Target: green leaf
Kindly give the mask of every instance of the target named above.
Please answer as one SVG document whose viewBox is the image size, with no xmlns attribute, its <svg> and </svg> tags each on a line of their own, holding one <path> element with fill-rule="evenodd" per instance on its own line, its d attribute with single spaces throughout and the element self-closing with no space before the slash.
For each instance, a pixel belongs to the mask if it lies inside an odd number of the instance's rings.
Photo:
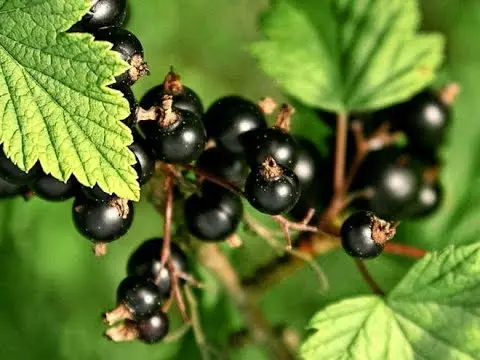
<svg viewBox="0 0 480 360">
<path fill-rule="evenodd" d="M 416 0 L 335 0 L 318 2 L 314 0 L 305 1 L 281 0 L 276 2 L 263 18 L 262 27 L 267 39 L 252 45 L 252 52 L 257 58 L 263 70 L 277 81 L 285 91 L 307 104 L 336 112 L 375 110 L 406 99 L 430 83 L 442 61 L 443 39 L 438 35 L 417 34 L 419 15 Z"/>
<path fill-rule="evenodd" d="M 429 254 L 415 265 L 385 300 L 374 296 L 359 297 L 343 301 L 327 307 L 312 319 L 310 328 L 317 331 L 302 345 L 301 353 L 304 359 L 436 359 L 475 359 L 480 352 L 480 243 L 460 248 L 451 247 L 440 253 Z"/>
<path fill-rule="evenodd" d="M 0 115 L 0 139 L 4 146 L 4 151 L 20 169 L 28 170 L 39 160 L 45 172 L 65 181 L 73 174 L 83 184 L 92 186 L 96 183 L 108 193 L 115 192 L 118 196 L 136 200 L 139 196 L 139 187 L 132 165 L 136 160 L 127 146 L 132 142 L 131 131 L 119 121 L 129 115 L 129 108 L 126 100 L 121 97 L 119 92 L 106 87 L 114 81 L 114 76 L 126 70 L 128 65 L 120 59 L 119 55 L 109 50 L 112 46 L 106 42 L 94 42 L 92 35 L 63 33 L 86 13 L 92 3 L 87 0 L 20 0 L 16 1 L 0 1 Z"/>
</svg>

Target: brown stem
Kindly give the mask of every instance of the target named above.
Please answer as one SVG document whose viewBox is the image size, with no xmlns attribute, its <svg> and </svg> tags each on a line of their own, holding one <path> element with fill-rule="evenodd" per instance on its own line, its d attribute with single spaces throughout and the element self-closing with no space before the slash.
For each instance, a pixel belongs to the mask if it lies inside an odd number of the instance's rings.
<svg viewBox="0 0 480 360">
<path fill-rule="evenodd" d="M 163 240 L 163 244 L 162 249 L 160 256 L 161 265 L 165 266 L 170 257 L 171 237 L 171 231 L 173 208 L 173 177 L 168 173 L 164 180 L 165 199 L 164 222 Z"/>
<path fill-rule="evenodd" d="M 384 296 L 385 294 L 383 291 L 375 281 L 369 272 L 366 266 L 363 261 L 364 260 L 356 259 L 355 258 L 355 262 L 361 274 L 365 281 L 369 286 L 372 290 L 374 294 L 381 296 Z"/>
<path fill-rule="evenodd" d="M 338 113 L 337 117 L 336 138 L 335 156 L 334 171 L 334 194 L 338 194 L 342 191 L 344 187 L 345 173 L 346 151 L 347 142 L 348 126 L 348 117 L 346 113 Z"/>
<path fill-rule="evenodd" d="M 412 246 L 397 243 L 389 241 L 385 245 L 384 252 L 389 254 L 398 255 L 411 258 L 415 258 L 419 259 L 425 256 L 427 252 L 426 250 Z"/>
<path fill-rule="evenodd" d="M 277 338 L 266 320 L 257 304 L 252 300 L 250 295 L 242 288 L 240 281 L 236 272 L 226 257 L 216 245 L 209 244 L 203 246 L 199 249 L 198 258 L 199 262 L 205 266 L 218 279 L 230 296 L 232 300 L 236 303 L 237 307 L 242 314 L 252 336 L 253 341 L 260 346 L 266 346 L 270 353 L 270 357 L 275 360 L 293 360 L 294 356 L 281 340 Z"/>
</svg>

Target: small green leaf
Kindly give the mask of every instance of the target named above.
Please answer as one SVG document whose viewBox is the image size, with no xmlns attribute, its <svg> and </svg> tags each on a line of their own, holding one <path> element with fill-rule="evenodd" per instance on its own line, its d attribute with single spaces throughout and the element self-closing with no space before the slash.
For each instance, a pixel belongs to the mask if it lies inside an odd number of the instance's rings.
<svg viewBox="0 0 480 360">
<path fill-rule="evenodd" d="M 360 297 L 343 301 L 328 307 L 313 318 L 310 327 L 316 331 L 303 345 L 301 351 L 303 358 L 307 360 L 338 359 L 445 359 L 466 360 L 476 359 L 480 351 L 480 243 L 470 246 L 455 248 L 451 247 L 440 253 L 429 254 L 415 265 L 385 300 L 374 296 Z"/>
<path fill-rule="evenodd" d="M 82 184 L 93 186 L 96 182 L 104 190 L 122 197 L 136 200 L 140 196 L 135 172 L 131 166 L 136 160 L 127 146 L 132 142 L 131 131 L 119 121 L 129 115 L 129 108 L 126 100 L 121 97 L 119 92 L 106 87 L 114 81 L 114 76 L 126 70 L 128 65 L 120 59 L 119 55 L 109 50 L 111 45 L 105 42 L 94 42 L 92 35 L 63 33 L 86 13 L 91 5 L 89 0 L 19 0 L 0 2 L 0 138 L 7 156 L 22 169 L 28 170 L 39 160 L 44 170 L 60 180 L 67 180 L 72 173 Z"/>
<path fill-rule="evenodd" d="M 307 104 L 336 112 L 375 110 L 406 99 L 430 83 L 442 61 L 443 39 L 438 35 L 417 34 L 419 15 L 416 0 L 333 0 L 320 2 L 315 0 L 301 1 L 281 0 L 276 2 L 264 17 L 262 27 L 267 39 L 253 44 L 252 52 L 258 59 L 263 70 L 278 81 L 285 91 Z"/>
</svg>

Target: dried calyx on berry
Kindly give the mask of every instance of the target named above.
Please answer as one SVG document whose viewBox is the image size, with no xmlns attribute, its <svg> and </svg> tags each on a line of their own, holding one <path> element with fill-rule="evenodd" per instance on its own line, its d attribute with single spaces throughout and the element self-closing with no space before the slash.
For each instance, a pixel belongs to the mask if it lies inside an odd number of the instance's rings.
<svg viewBox="0 0 480 360">
<path fill-rule="evenodd" d="M 361 258 L 373 258 L 379 255 L 383 250 L 385 243 L 393 238 L 395 235 L 398 224 L 380 219 L 371 212 L 365 211 L 360 211 L 351 215 L 343 224 L 341 228 L 341 239 L 344 250 L 351 256 Z"/>
</svg>

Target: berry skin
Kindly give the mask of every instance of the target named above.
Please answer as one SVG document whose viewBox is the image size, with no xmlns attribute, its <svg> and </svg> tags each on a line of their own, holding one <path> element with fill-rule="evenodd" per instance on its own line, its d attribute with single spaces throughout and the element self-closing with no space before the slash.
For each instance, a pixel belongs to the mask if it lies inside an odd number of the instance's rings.
<svg viewBox="0 0 480 360">
<path fill-rule="evenodd" d="M 105 243 L 113 241 L 124 235 L 129 229 L 132 223 L 134 214 L 132 202 L 114 198 L 106 202 L 100 202 L 87 199 L 81 197 L 77 197 L 74 203 L 72 212 L 74 223 L 77 229 L 81 234 L 95 243 L 100 242 Z"/>
<path fill-rule="evenodd" d="M 193 194 L 186 200 L 184 209 L 186 225 L 191 234 L 201 240 L 208 241 L 220 241 L 234 233 L 241 219 L 243 212 L 243 205 L 241 199 L 230 191 L 210 182 L 204 182 L 201 191 L 201 196 L 197 194 Z"/>
<path fill-rule="evenodd" d="M 121 92 L 125 98 L 129 102 L 130 108 L 130 115 L 122 121 L 123 123 L 132 128 L 136 121 L 136 113 L 138 105 L 131 87 L 124 83 L 113 83 L 110 87 Z"/>
<path fill-rule="evenodd" d="M 128 261 L 127 268 L 128 275 L 132 275 L 141 276 L 149 279 L 155 283 L 159 289 L 160 293 L 165 297 L 169 295 L 171 286 L 170 275 L 167 269 L 161 265 L 160 256 L 163 243 L 163 239 L 159 238 L 154 238 L 146 241 L 139 246 L 131 255 Z M 183 273 L 188 272 L 188 264 L 186 255 L 175 243 L 171 243 L 171 258 L 175 267 L 178 272 Z"/>
<path fill-rule="evenodd" d="M 259 211 L 271 215 L 278 215 L 282 213 L 290 211 L 294 207 L 298 201 L 301 193 L 299 180 L 295 174 L 290 170 L 277 164 L 270 156 L 262 165 L 252 170 L 247 178 L 245 186 L 245 195 L 250 204 Z"/>
<path fill-rule="evenodd" d="M 80 23 L 85 29 L 95 29 L 112 26 L 121 26 L 125 20 L 127 8 L 127 0 L 92 0 L 93 5 L 89 12 L 83 17 Z"/>
<path fill-rule="evenodd" d="M 266 128 L 267 126 L 264 115 L 258 106 L 254 103 L 241 97 L 235 96 L 228 96 L 220 99 L 210 106 L 203 118 L 208 135 L 216 140 L 217 146 L 221 147 L 231 153 L 240 155 L 244 153 L 245 149 L 244 145 L 241 140 L 244 134 L 253 130 L 260 128 Z"/>
<path fill-rule="evenodd" d="M 169 328 L 169 319 L 167 315 L 159 310 L 146 319 L 141 320 L 137 322 L 137 327 L 138 335 L 139 339 L 145 343 L 150 344 L 156 343 L 161 341 L 168 334 Z"/>
<path fill-rule="evenodd" d="M 142 44 L 134 34 L 122 28 L 116 27 L 109 27 L 100 29 L 94 33 L 95 39 L 112 43 L 112 50 L 118 52 L 123 60 L 127 62 L 131 65 L 130 69 L 118 76 L 116 78 L 117 83 L 122 83 L 127 85 L 131 85 L 137 81 L 141 77 L 148 73 L 148 69 L 144 61 L 144 56 Z"/>
<path fill-rule="evenodd" d="M 19 168 L 9 159 L 7 157 L 3 151 L 0 151 L 0 177 L 10 183 L 20 185 L 25 185 L 35 180 L 41 173 L 41 168 L 38 163 L 31 168 L 28 172 L 25 172 Z"/>
<path fill-rule="evenodd" d="M 144 139 L 139 136 L 135 131 L 134 134 L 134 143 L 128 147 L 134 154 L 137 162 L 133 166 L 138 176 L 138 181 L 141 186 L 148 182 L 153 175 L 155 168 L 155 161 L 154 156 L 151 152 L 146 143 Z"/>
<path fill-rule="evenodd" d="M 115 197 L 115 195 L 106 193 L 97 185 L 93 186 L 94 187 L 89 187 L 81 185 L 80 188 L 82 193 L 88 200 L 100 202 L 107 202 L 111 200 Z"/>
<path fill-rule="evenodd" d="M 78 185 L 77 181 L 74 177 L 70 177 L 68 181 L 64 182 L 54 178 L 51 175 L 43 174 L 30 185 L 35 194 L 41 198 L 51 201 L 63 201 L 68 199 L 72 197 L 76 194 Z"/>
<path fill-rule="evenodd" d="M 444 140 L 448 126 L 450 122 L 450 113 L 448 108 L 440 99 L 437 95 L 429 91 L 425 91 L 418 94 L 404 104 L 399 107 L 395 115 L 396 121 L 395 125 L 407 135 L 410 147 L 415 148 L 419 154 L 430 154 L 435 152 Z"/>
<path fill-rule="evenodd" d="M 282 129 L 275 127 L 272 128 L 255 130 L 250 132 L 243 137 L 243 140 L 245 147 L 247 162 L 251 167 L 255 167 L 263 163 L 263 162 L 267 156 L 272 156 L 277 163 L 285 167 L 292 168 L 296 160 L 298 146 L 294 138 L 289 133 Z"/>
<path fill-rule="evenodd" d="M 26 193 L 28 190 L 26 186 L 24 185 L 14 184 L 7 181 L 0 177 L 0 199 L 3 199 L 12 198 L 18 195 L 22 195 Z"/>
<path fill-rule="evenodd" d="M 248 172 L 246 164 L 241 157 L 228 153 L 222 149 L 217 147 L 213 148 L 210 148 L 206 150 L 201 154 L 196 163 L 196 166 L 207 172 L 222 178 L 234 184 L 240 185 L 244 183 Z"/>
<path fill-rule="evenodd" d="M 164 298 L 160 293 L 156 285 L 146 278 L 135 276 L 128 276 L 120 283 L 117 289 L 117 303 L 126 307 L 131 315 L 132 320 L 138 321 L 146 318 L 158 310 Z"/>
<path fill-rule="evenodd" d="M 436 211 L 440 206 L 443 199 L 443 189 L 440 183 L 425 183 L 421 185 L 421 186 L 416 199 L 411 205 L 407 212 L 408 216 L 411 218 L 422 218 L 430 215 Z"/>
<path fill-rule="evenodd" d="M 360 211 L 351 215 L 343 224 L 340 231 L 342 244 L 344 249 L 350 256 L 367 259 L 368 258 L 373 258 L 379 255 L 383 250 L 385 242 L 391 239 L 395 234 L 395 228 L 389 223 L 376 217 L 373 213 L 366 211 Z"/>
<path fill-rule="evenodd" d="M 176 120 L 172 123 L 163 125 L 156 121 L 140 121 L 139 126 L 145 137 L 147 142 L 152 149 L 159 160 L 169 163 L 189 163 L 197 159 L 204 149 L 207 139 L 204 127 L 199 117 L 193 113 L 181 110 L 175 110 Z"/>
</svg>

